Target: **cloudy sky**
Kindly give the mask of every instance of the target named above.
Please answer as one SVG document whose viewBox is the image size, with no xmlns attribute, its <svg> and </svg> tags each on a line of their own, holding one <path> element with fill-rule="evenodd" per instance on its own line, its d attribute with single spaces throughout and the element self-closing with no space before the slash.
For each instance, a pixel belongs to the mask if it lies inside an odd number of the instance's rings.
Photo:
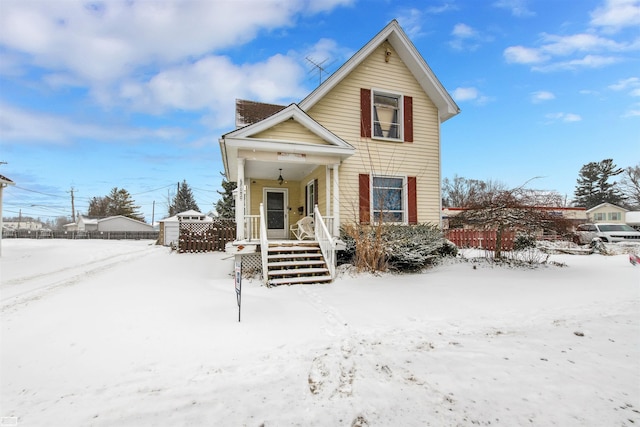
<svg viewBox="0 0 640 427">
<path fill-rule="evenodd" d="M 26 215 L 48 219 L 71 214 L 71 193 L 74 189 L 76 210 L 86 214 L 89 199 L 107 195 L 112 187 L 128 189 L 148 221 L 164 217 L 178 181 L 187 180 L 203 213 L 209 211 L 219 196 L 222 166 L 217 138 L 234 127 L 234 103 L 237 98 L 285 104 L 299 101 L 318 85 L 319 76 L 309 60 L 320 63 L 330 74 L 395 17 L 463 111 L 442 127 L 442 176 L 497 180 L 514 187 L 539 176 L 527 185 L 572 196 L 580 168 L 586 163 L 612 157 L 620 168 L 640 164 L 640 0 L 410 0 L 406 1 L 378 0 L 108 0 L 0 0 L 0 163 L 0 172 L 17 183 L 5 191 L 4 216 Z"/>
</svg>

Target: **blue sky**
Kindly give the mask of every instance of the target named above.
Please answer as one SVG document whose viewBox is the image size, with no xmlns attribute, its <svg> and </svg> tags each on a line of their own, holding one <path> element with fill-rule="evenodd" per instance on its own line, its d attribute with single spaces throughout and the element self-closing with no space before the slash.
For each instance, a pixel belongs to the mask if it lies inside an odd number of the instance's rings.
<svg viewBox="0 0 640 427">
<path fill-rule="evenodd" d="M 70 189 L 74 189 L 76 210 L 86 214 L 89 199 L 104 196 L 115 186 L 129 190 L 148 222 L 166 216 L 168 199 L 174 196 L 177 182 L 187 180 L 203 213 L 209 211 L 219 197 L 222 166 L 217 138 L 233 129 L 235 98 L 286 104 L 299 101 L 317 85 L 318 77 L 306 57 L 322 63 L 331 73 L 387 24 L 396 18 L 459 106 L 462 112 L 442 125 L 442 175 L 497 181 L 516 187 L 537 176 L 527 187 L 555 191 L 572 198 L 580 168 L 586 163 L 612 157 L 619 168 L 640 164 L 640 0 L 470 0 L 400 1 L 313 0 L 143 1 L 0 0 L 0 162 L 0 172 L 17 183 L 5 190 L 4 216 L 24 215 L 50 219 L 71 213 Z"/>
</svg>

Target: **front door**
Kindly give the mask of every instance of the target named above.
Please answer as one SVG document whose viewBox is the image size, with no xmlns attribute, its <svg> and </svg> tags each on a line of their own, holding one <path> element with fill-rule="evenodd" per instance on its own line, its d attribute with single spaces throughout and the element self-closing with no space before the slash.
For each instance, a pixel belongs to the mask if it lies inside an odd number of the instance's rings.
<svg viewBox="0 0 640 427">
<path fill-rule="evenodd" d="M 265 202 L 265 210 L 267 229 L 267 237 L 270 239 L 284 239 L 288 238 L 288 193 L 287 189 L 265 189 L 263 195 Z"/>
</svg>

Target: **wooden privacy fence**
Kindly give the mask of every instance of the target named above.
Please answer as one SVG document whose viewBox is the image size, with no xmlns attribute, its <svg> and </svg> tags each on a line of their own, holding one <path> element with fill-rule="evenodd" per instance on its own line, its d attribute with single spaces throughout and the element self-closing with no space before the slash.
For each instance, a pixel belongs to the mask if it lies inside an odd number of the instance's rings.
<svg viewBox="0 0 640 427">
<path fill-rule="evenodd" d="M 212 222 L 188 221 L 181 221 L 179 224 L 179 240 L 178 249 L 180 253 L 189 252 L 197 252 L 224 251 L 226 243 L 235 240 L 236 228 L 236 224 L 234 220 L 224 220 L 217 219 Z"/>
<path fill-rule="evenodd" d="M 445 232 L 445 237 L 457 246 L 461 248 L 477 248 L 491 250 L 495 250 L 497 230 L 482 230 L 460 229 L 450 229 Z M 513 249 L 515 237 L 515 231 L 503 231 L 501 249 L 508 251 Z"/>
</svg>

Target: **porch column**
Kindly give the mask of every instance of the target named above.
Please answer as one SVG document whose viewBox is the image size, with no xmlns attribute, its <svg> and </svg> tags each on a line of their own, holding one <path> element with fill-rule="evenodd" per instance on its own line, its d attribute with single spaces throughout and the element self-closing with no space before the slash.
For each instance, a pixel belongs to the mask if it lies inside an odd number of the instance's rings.
<svg viewBox="0 0 640 427">
<path fill-rule="evenodd" d="M 340 217 L 339 213 L 340 209 L 339 184 L 339 174 L 338 172 L 339 168 L 339 164 L 334 164 L 332 168 L 333 170 L 333 216 L 334 220 L 333 225 L 333 229 L 332 231 L 334 236 L 339 236 L 340 222 Z"/>
<path fill-rule="evenodd" d="M 240 157 L 237 162 L 237 194 L 235 206 L 236 234 L 236 240 L 245 240 L 245 208 L 246 192 L 244 183 L 245 181 L 244 173 L 245 159 Z"/>
<path fill-rule="evenodd" d="M 325 216 L 331 216 L 331 177 L 330 175 L 332 166 L 326 164 L 325 169 L 325 195 L 326 197 Z"/>
</svg>

